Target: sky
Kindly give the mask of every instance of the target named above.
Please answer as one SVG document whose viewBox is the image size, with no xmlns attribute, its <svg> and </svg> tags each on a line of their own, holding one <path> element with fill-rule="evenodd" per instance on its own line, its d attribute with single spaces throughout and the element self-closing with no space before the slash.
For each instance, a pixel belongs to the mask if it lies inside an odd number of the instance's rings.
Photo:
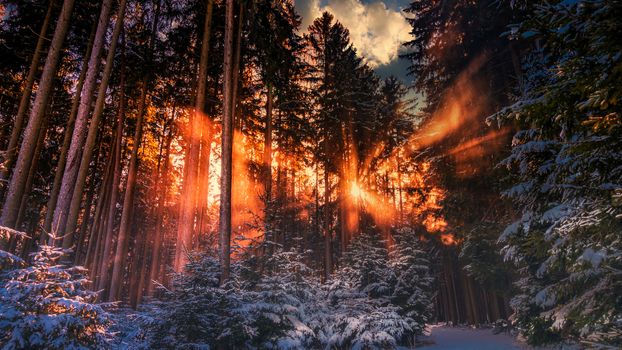
<svg viewBox="0 0 622 350">
<path fill-rule="evenodd" d="M 404 83 L 409 84 L 412 80 L 407 74 L 408 62 L 397 56 L 405 50 L 402 43 L 411 39 L 410 34 L 410 26 L 406 20 L 405 14 L 401 10 L 408 5 L 409 0 L 295 0 L 295 5 L 298 12 L 302 17 L 302 23 L 301 28 L 305 31 L 315 18 L 319 17 L 323 11 L 328 11 L 349 30 L 351 39 L 359 54 L 365 59 L 367 63 L 375 69 L 379 76 L 383 77 L 394 75 L 400 78 Z"/>
</svg>

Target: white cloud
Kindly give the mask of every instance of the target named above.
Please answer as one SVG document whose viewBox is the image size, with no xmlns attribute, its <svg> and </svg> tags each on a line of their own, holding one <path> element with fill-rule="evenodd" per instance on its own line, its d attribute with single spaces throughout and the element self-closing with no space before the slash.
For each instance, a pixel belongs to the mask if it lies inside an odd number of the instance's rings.
<svg viewBox="0 0 622 350">
<path fill-rule="evenodd" d="M 402 12 L 388 8 L 382 1 L 365 4 L 358 0 L 328 0 L 326 6 L 321 6 L 319 0 L 296 0 L 296 9 L 303 18 L 302 29 L 306 30 L 309 24 L 324 11 L 328 11 L 349 30 L 351 39 L 360 54 L 370 66 L 375 67 L 388 64 L 397 59 L 399 50 L 402 44 L 410 39 L 409 32 L 411 28 Z"/>
<path fill-rule="evenodd" d="M 319 0 L 295 0 L 295 4 L 296 10 L 300 16 L 302 16 L 301 30 L 306 31 L 309 26 L 313 21 L 315 19 L 321 15 L 320 2 Z"/>
</svg>

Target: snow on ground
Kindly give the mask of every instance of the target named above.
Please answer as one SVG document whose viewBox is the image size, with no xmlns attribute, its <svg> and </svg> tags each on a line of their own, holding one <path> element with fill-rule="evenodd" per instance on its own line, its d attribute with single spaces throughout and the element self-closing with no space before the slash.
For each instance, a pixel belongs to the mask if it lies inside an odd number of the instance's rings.
<svg viewBox="0 0 622 350">
<path fill-rule="evenodd" d="M 418 347 L 427 350 L 500 350 L 516 350 L 531 349 L 527 345 L 520 343 L 512 336 L 504 333 L 498 334 L 493 334 L 492 329 L 478 329 L 463 327 L 453 327 L 441 325 L 434 325 L 430 327 L 431 333 L 427 340 L 432 344 Z"/>
</svg>

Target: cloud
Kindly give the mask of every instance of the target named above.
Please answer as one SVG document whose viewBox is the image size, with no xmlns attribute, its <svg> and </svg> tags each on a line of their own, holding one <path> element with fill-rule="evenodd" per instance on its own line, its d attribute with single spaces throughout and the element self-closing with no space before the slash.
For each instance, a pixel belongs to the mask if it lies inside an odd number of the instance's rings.
<svg viewBox="0 0 622 350">
<path fill-rule="evenodd" d="M 410 40 L 410 26 L 402 12 L 388 8 L 384 2 L 363 3 L 359 0 L 329 0 L 323 7 L 318 0 L 296 0 L 296 7 L 303 20 L 302 27 L 305 31 L 308 25 L 324 11 L 329 12 L 350 31 L 351 40 L 359 53 L 371 67 L 376 67 L 389 64 L 398 58 L 398 52 L 403 42 Z"/>
<path fill-rule="evenodd" d="M 301 30 L 306 31 L 309 26 L 313 21 L 315 19 L 321 15 L 320 2 L 319 0 L 295 0 L 295 5 L 297 13 L 302 17 Z"/>
</svg>

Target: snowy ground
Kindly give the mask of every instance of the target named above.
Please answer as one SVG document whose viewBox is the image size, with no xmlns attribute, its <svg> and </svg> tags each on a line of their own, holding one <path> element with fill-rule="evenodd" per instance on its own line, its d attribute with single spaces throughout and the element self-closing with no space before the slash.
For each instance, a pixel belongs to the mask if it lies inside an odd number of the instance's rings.
<svg viewBox="0 0 622 350">
<path fill-rule="evenodd" d="M 432 344 L 423 346 L 418 348 L 429 350 L 489 350 L 500 350 L 531 349 L 527 345 L 519 343 L 515 338 L 507 334 L 493 334 L 491 329 L 477 329 L 462 327 L 452 327 L 439 325 L 431 326 L 431 333 L 427 340 Z"/>
</svg>

